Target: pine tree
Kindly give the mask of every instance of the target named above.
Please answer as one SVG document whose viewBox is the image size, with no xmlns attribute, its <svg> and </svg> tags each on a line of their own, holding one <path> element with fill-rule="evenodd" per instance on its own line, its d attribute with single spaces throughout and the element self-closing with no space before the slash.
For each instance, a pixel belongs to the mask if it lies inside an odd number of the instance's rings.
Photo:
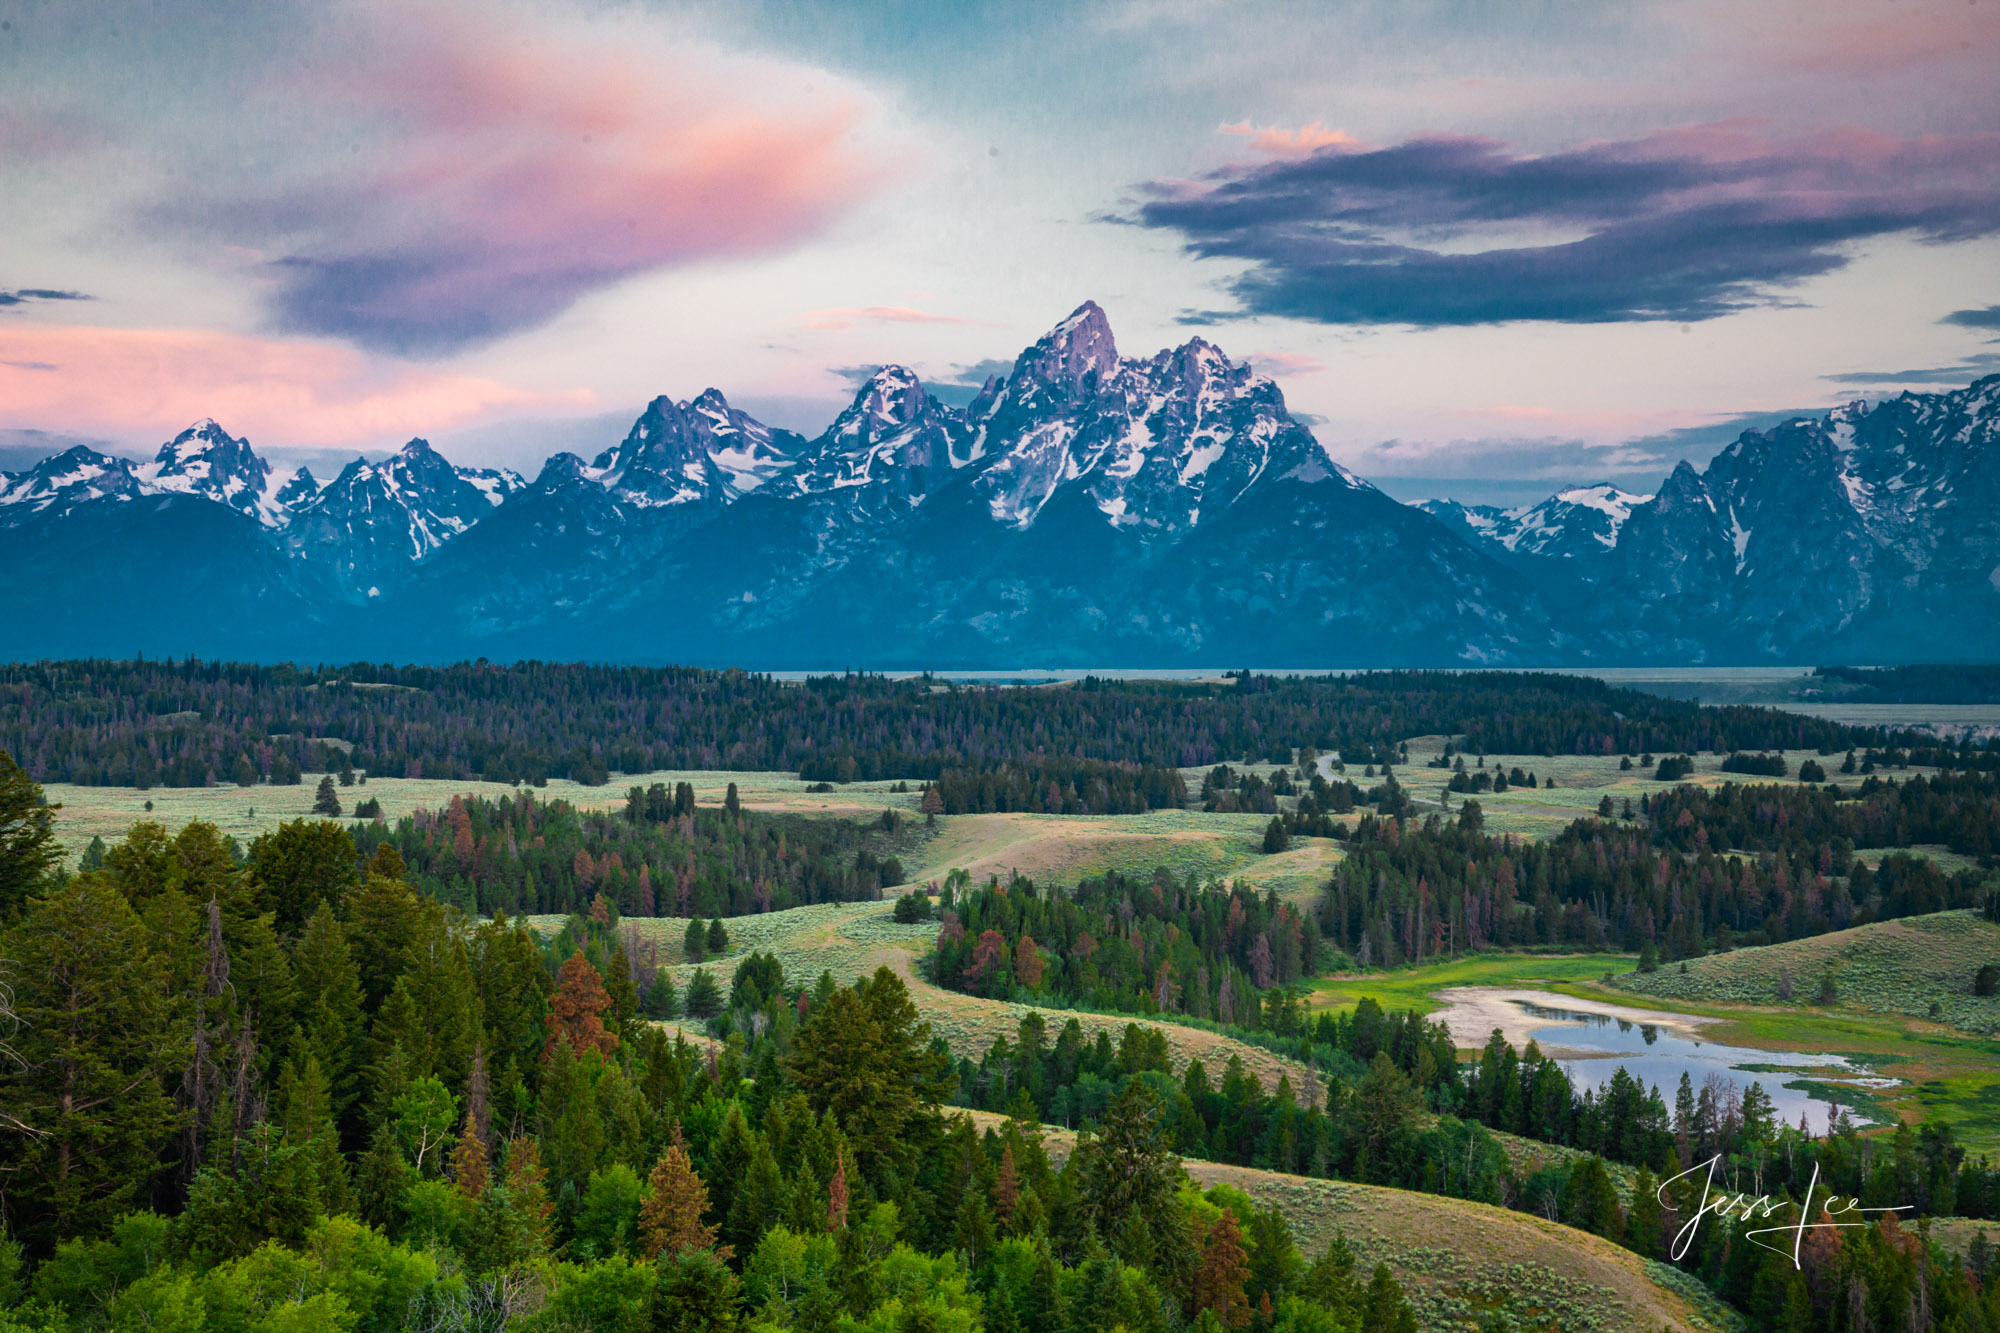
<svg viewBox="0 0 2000 1333">
<path fill-rule="evenodd" d="M 1010 1225 L 1019 1202 L 1019 1185 L 1011 1138 L 1003 1147 L 1002 1156 L 994 1188 L 994 1210 L 1003 1229 Z"/>
<path fill-rule="evenodd" d="M 278 1121 L 287 1143 L 305 1149 L 313 1165 L 321 1199 L 327 1214 L 348 1212 L 353 1207 L 346 1163 L 339 1150 L 339 1136 L 334 1120 L 331 1087 L 315 1055 L 308 1048 L 296 1063 L 288 1063 L 281 1074 L 277 1091 Z"/>
<path fill-rule="evenodd" d="M 469 1199 L 477 1201 L 485 1193 L 488 1181 L 487 1149 L 477 1125 L 475 1112 L 468 1101 L 464 1123 L 451 1155 L 451 1173 L 456 1189 Z"/>
<path fill-rule="evenodd" d="M 720 1012 L 722 1005 L 722 995 L 714 979 L 705 968 L 698 968 L 689 982 L 684 1007 L 688 1016 L 700 1019 L 707 1019 Z"/>
<path fill-rule="evenodd" d="M 606 968 L 605 989 L 610 1002 L 609 1015 L 611 1029 L 619 1036 L 621 1042 L 629 1042 L 635 1035 L 640 1006 L 638 993 L 633 980 L 630 959 L 622 939 L 616 946 Z"/>
<path fill-rule="evenodd" d="M 336 788 L 334 778 L 330 775 L 322 778 L 318 786 L 312 809 L 312 813 L 336 819 L 344 813 Z"/>
<path fill-rule="evenodd" d="M 0 924 L 20 915 L 30 897 L 40 889 L 46 876 L 62 862 L 62 851 L 54 836 L 53 821 L 59 806 L 47 805 L 41 787 L 32 781 L 5 750 L 0 750 Z"/>
<path fill-rule="evenodd" d="M 1418 1324 L 1400 1286 L 1394 1279 L 1385 1264 L 1377 1263 L 1363 1298 L 1361 1327 L 1362 1333 L 1418 1333 Z"/>
<path fill-rule="evenodd" d="M 1249 1270 L 1239 1228 L 1232 1213 L 1226 1207 L 1209 1230 L 1194 1276 L 1193 1298 L 1196 1309 L 1210 1311 L 1225 1328 L 1240 1328 L 1249 1322 L 1250 1312 L 1244 1289 Z"/>
<path fill-rule="evenodd" d="M 357 880 L 355 847 L 345 827 L 323 821 L 295 820 L 255 840 L 250 851 L 250 877 L 264 911 L 276 913 L 278 928 L 288 936 L 296 934 L 324 902 L 340 913 Z M 330 781 L 322 784 L 322 795 L 331 795 Z"/>
<path fill-rule="evenodd" d="M 733 1246 L 746 1254 L 754 1249 L 759 1238 L 769 1225 L 779 1220 L 785 1203 L 786 1188 L 779 1165 L 767 1139 L 761 1135 L 756 1137 L 747 1168 L 732 1195 L 724 1231 Z"/>
<path fill-rule="evenodd" d="M 384 1120 L 376 1129 L 368 1149 L 357 1163 L 355 1193 L 362 1219 L 371 1224 L 392 1231 L 400 1225 L 404 1194 L 415 1178 L 392 1126 Z"/>
<path fill-rule="evenodd" d="M 386 1000 L 405 967 L 411 941 L 417 928 L 421 905 L 412 888 L 405 881 L 376 873 L 371 863 L 370 873 L 349 900 L 349 938 L 362 987 L 365 1008 L 373 1012 Z M 390 846 L 386 842 L 378 847 L 377 860 L 382 848 Z"/>
<path fill-rule="evenodd" d="M 675 1258 L 688 1251 L 705 1249 L 713 1245 L 720 1227 L 701 1223 L 709 1202 L 707 1188 L 692 1165 L 676 1123 L 672 1140 L 651 1171 L 639 1222 L 642 1252 L 647 1259 Z"/>
<path fill-rule="evenodd" d="M 685 962 L 698 964 L 705 960 L 707 953 L 707 933 L 700 919 L 696 917 L 690 919 L 683 937 L 683 954 Z"/>
<path fill-rule="evenodd" d="M 829 1201 L 825 1227 L 830 1234 L 845 1230 L 849 1203 L 849 1190 L 846 1168 L 846 1154 L 842 1152 L 837 1154 L 835 1171 L 829 1187 Z"/>
<path fill-rule="evenodd" d="M 921 1021 L 900 978 L 883 966 L 859 989 L 836 989 L 796 1036 L 785 1068 L 817 1114 L 832 1111 L 842 1125 L 862 1175 L 877 1180 L 885 1167 L 896 1167 L 899 1174 L 913 1162 L 916 1147 L 911 1131 L 939 1100 L 949 1069 L 930 1049 L 931 1026 Z"/>
<path fill-rule="evenodd" d="M 609 1055 L 620 1045 L 617 1036 L 605 1028 L 602 1017 L 611 1004 L 601 979 L 579 947 L 558 972 L 556 992 L 552 1002 L 548 1036 L 543 1058 L 551 1056 L 558 1043 L 567 1044 L 577 1055 L 593 1049 Z"/>
<path fill-rule="evenodd" d="M 711 921 L 705 941 L 707 951 L 710 955 L 719 957 L 726 953 L 729 947 L 729 936 L 721 918 L 718 916 Z"/>
<path fill-rule="evenodd" d="M 173 1022 L 160 967 L 149 947 L 147 933 L 127 902 L 102 878 L 84 877 L 60 884 L 45 896 L 31 901 L 13 928 L 0 935 L 0 956 L 9 959 L 14 1001 L 13 1058 L 0 1068 L 0 1124 L 18 1131 L 8 1186 L 12 1213 L 31 1245 L 52 1247 L 55 1239 L 92 1234 L 133 1205 L 185 1118 L 166 1095 L 165 1080 L 187 1064 L 186 1038 Z"/>
<path fill-rule="evenodd" d="M 504 1168 L 503 1183 L 523 1230 L 527 1246 L 532 1253 L 545 1253 L 550 1245 L 553 1208 L 546 1185 L 546 1173 L 541 1164 L 539 1146 L 534 1138 L 522 1136 L 509 1140 Z"/>
<path fill-rule="evenodd" d="M 646 1018 L 656 1020 L 670 1020 L 679 1016 L 681 1006 L 670 975 L 665 969 L 660 969 L 647 989 L 640 1009 Z"/>
<path fill-rule="evenodd" d="M 359 1097 L 363 1022 L 360 976 L 344 933 L 329 904 L 322 902 L 304 929 L 292 957 L 293 981 L 301 1001 L 293 1047 L 293 1059 L 314 1058 L 328 1080 L 334 1119 L 346 1117 Z"/>
<path fill-rule="evenodd" d="M 742 1303 L 738 1278 L 714 1251 L 693 1249 L 662 1265 L 654 1306 L 654 1333 L 731 1333 L 739 1326 Z"/>
</svg>

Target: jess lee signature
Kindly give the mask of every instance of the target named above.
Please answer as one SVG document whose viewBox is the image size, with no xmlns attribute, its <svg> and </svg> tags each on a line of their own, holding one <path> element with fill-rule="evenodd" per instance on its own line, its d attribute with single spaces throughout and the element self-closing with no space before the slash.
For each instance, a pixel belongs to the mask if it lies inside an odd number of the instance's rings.
<svg viewBox="0 0 2000 1333">
<path fill-rule="evenodd" d="M 1772 1201 L 1768 1196 L 1712 1194 L 1713 1178 L 1721 1160 L 1720 1154 L 1662 1182 L 1655 1194 L 1661 1205 L 1672 1206 L 1666 1195 L 1667 1187 L 1699 1172 L 1704 1172 L 1701 1207 L 1676 1233 L 1670 1255 L 1676 1262 L 1684 1256 L 1703 1218 L 1712 1214 L 1720 1219 L 1765 1220 L 1790 1204 Z M 1909 1210 L 1913 1205 L 1870 1208 L 1859 1207 L 1858 1199 L 1827 1194 L 1823 1207 L 1832 1221 L 1808 1223 L 1820 1171 L 1816 1163 L 1807 1194 L 1799 1206 L 1799 1219 L 1795 1224 L 1750 1230 L 1743 1234 L 1754 1244 L 1791 1257 L 1797 1270 L 1804 1233 L 1809 1230 L 1857 1228 L 1869 1225 L 1866 1220 L 1838 1220 L 1866 1214 Z M 1793 1235 L 1789 1248 L 1757 1239 L 1763 1235 Z"/>
</svg>

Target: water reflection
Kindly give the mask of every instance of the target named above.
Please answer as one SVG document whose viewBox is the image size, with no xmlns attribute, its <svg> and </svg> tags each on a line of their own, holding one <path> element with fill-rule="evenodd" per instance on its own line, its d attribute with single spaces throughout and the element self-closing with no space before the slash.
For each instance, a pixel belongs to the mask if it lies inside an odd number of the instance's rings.
<svg viewBox="0 0 2000 1333">
<path fill-rule="evenodd" d="M 1546 1051 L 1551 1051 L 1579 1088 L 1602 1089 L 1620 1066 L 1649 1090 L 1655 1087 L 1670 1108 L 1683 1073 L 1697 1090 L 1713 1075 L 1746 1088 L 1752 1082 L 1760 1083 L 1784 1122 L 1795 1126 L 1803 1113 L 1814 1133 L 1823 1133 L 1832 1105 L 1809 1090 L 1784 1086 L 1805 1077 L 1858 1086 L 1887 1086 L 1896 1081 L 1871 1077 L 1842 1056 L 1762 1050 L 1703 1041 L 1694 1036 L 1608 1012 L 1548 1006 L 1518 997 L 1507 997 L 1528 1016 L 1549 1021 L 1530 1035 Z"/>
</svg>

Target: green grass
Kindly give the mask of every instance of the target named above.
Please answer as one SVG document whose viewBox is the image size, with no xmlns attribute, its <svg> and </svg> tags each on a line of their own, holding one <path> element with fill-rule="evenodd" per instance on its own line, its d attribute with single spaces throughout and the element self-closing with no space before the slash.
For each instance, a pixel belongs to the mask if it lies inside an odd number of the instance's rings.
<svg viewBox="0 0 2000 1333">
<path fill-rule="evenodd" d="M 46 799 L 61 806 L 55 830 L 72 866 L 95 835 L 115 844 L 138 820 L 157 820 L 173 833 L 192 821 L 208 821 L 244 844 L 286 822 L 310 816 L 320 774 L 308 774 L 300 785 L 198 788 L 89 787 L 58 783 L 45 786 Z M 562 799 L 583 810 L 622 809 L 629 786 L 689 782 L 701 804 L 721 805 L 730 782 L 737 784 L 741 801 L 752 809 L 833 817 L 866 817 L 888 807 L 915 812 L 918 799 L 914 792 L 894 793 L 890 781 L 847 784 L 830 793 L 813 793 L 793 773 L 773 772 L 665 771 L 634 775 L 618 774 L 605 786 L 589 787 L 561 778 L 533 790 L 538 800 Z M 379 778 L 338 791 L 345 810 L 371 797 L 381 802 L 385 819 L 392 821 L 422 809 L 443 809 L 455 794 L 495 799 L 512 791 L 509 785 L 458 779 Z"/>
<path fill-rule="evenodd" d="M 1870 924 L 1838 932 L 1670 964 L 1651 974 L 1630 973 L 1616 978 L 1618 988 L 1650 997 L 1769 1006 L 1810 1007 L 1823 978 L 1831 976 L 1838 1004 L 1847 1009 L 1931 1018 L 1975 1034 L 2000 1035 L 2000 998 L 1973 995 L 1973 976 L 1982 965 L 2000 962 L 2000 927 L 1965 910 Z M 1779 995 L 1787 977 L 1794 993 L 1788 1002 Z"/>
<path fill-rule="evenodd" d="M 1313 986 L 1311 1001 L 1314 1007 L 1351 1007 L 1366 995 L 1390 1010 L 1411 1009 L 1428 1014 L 1444 1007 L 1431 997 L 1434 991 L 1457 986 L 1541 986 L 1548 989 L 1629 969 L 1633 955 L 1608 953 L 1567 954 L 1486 953 L 1448 961 L 1361 975 L 1343 975 L 1319 979 Z"/>
</svg>

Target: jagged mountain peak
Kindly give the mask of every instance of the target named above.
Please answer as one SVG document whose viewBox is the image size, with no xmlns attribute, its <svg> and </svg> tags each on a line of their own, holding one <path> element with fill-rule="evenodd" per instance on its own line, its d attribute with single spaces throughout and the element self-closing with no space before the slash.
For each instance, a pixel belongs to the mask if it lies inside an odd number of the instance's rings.
<svg viewBox="0 0 2000 1333">
<path fill-rule="evenodd" d="M 573 452 L 561 451 L 549 456 L 528 488 L 534 492 L 547 492 L 567 486 L 591 481 L 589 470 L 583 459 Z"/>
<path fill-rule="evenodd" d="M 280 526 L 290 514 L 276 499 L 272 466 L 252 449 L 247 439 L 232 436 L 210 416 L 195 422 L 160 447 L 154 459 L 134 470 L 143 488 L 151 491 L 197 495 L 211 499 L 252 517 L 267 528 Z"/>
<path fill-rule="evenodd" d="M 692 400 L 677 402 L 665 394 L 650 401 L 621 442 L 599 454 L 590 466 L 590 474 L 615 495 L 641 507 L 655 508 L 682 505 L 723 505 L 756 490 L 792 467 L 804 441 L 794 433 L 775 430 L 729 404 L 721 391 L 710 386 Z"/>
<path fill-rule="evenodd" d="M 320 488 L 316 479 L 307 467 L 301 466 L 272 495 L 274 502 L 290 510 L 297 510 L 318 494 Z"/>
<path fill-rule="evenodd" d="M 0 474 L 0 526 L 9 526 L 44 513 L 59 514 L 86 502 L 107 497 L 132 498 L 142 492 L 132 463 L 124 458 L 103 454 L 84 445 L 77 445 L 19 472 Z"/>
<path fill-rule="evenodd" d="M 1117 373 L 1121 361 L 1107 316 L 1094 301 L 1087 300 L 1017 358 L 1012 379 L 1024 379 L 1079 395 L 1102 385 Z"/>
</svg>

